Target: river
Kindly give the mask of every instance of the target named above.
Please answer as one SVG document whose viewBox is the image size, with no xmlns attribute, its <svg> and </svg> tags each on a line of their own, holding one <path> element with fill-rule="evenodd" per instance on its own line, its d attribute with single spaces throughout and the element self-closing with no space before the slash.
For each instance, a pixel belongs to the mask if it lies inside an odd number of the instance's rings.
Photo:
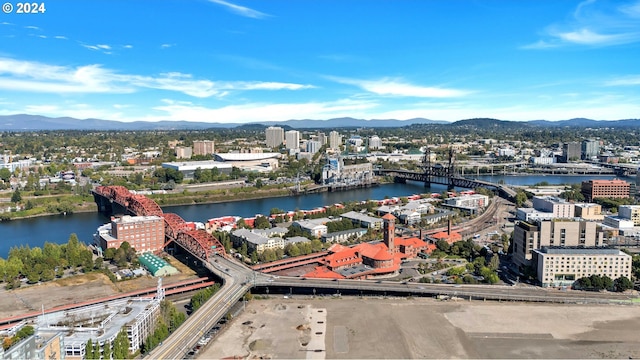
<svg viewBox="0 0 640 360">
<path fill-rule="evenodd" d="M 164 207 L 163 211 L 176 213 L 186 220 L 204 222 L 208 219 L 228 215 L 251 217 L 257 214 L 269 214 L 272 207 L 285 210 L 308 209 L 341 202 L 381 199 L 388 197 L 398 197 L 427 192 L 441 192 L 447 189 L 444 185 L 434 185 L 430 188 L 425 188 L 422 183 L 410 183 L 404 184 L 387 184 L 376 187 L 331 193 L 323 193 L 295 196 L 249 200 L 222 203 Z M 90 244 L 97 227 L 109 221 L 107 217 L 97 212 L 31 218 L 0 222 L 0 257 L 6 259 L 11 247 L 23 245 L 42 247 L 45 242 L 66 243 L 71 233 L 75 233 L 82 242 Z M 531 185 L 545 181 L 550 184 L 577 183 L 595 178 L 612 180 L 613 176 L 564 176 L 560 175 L 534 176 L 521 175 L 523 176 L 481 176 L 477 179 L 494 182 L 502 180 L 508 185 Z"/>
</svg>

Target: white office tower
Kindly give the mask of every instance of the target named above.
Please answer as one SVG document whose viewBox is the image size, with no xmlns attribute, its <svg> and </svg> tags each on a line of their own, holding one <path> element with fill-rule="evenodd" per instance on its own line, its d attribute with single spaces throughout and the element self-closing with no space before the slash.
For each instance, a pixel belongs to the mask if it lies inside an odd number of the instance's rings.
<svg viewBox="0 0 640 360">
<path fill-rule="evenodd" d="M 313 140 L 309 140 L 306 144 L 306 149 L 308 153 L 310 153 L 314 154 L 319 151 L 322 146 L 320 142 L 321 141 Z"/>
<path fill-rule="evenodd" d="M 278 147 L 283 144 L 284 140 L 284 132 L 283 128 L 279 127 L 268 127 L 265 132 L 266 134 L 266 147 L 273 148 Z"/>
<path fill-rule="evenodd" d="M 342 144 L 342 136 L 339 132 L 335 131 L 331 131 L 329 135 L 329 142 L 330 148 L 334 150 L 338 150 Z"/>
<path fill-rule="evenodd" d="M 376 135 L 374 135 L 370 137 L 369 142 L 369 149 L 379 149 L 383 147 L 381 139 Z"/>
<path fill-rule="evenodd" d="M 299 131 L 294 130 L 290 130 L 285 133 L 286 150 L 287 149 L 299 149 L 300 145 L 300 135 Z"/>
</svg>

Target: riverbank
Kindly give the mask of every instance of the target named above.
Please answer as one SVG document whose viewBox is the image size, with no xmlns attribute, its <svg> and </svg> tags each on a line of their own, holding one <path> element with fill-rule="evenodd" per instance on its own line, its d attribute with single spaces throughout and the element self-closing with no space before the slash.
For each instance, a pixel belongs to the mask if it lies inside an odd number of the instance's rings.
<svg viewBox="0 0 640 360">
<path fill-rule="evenodd" d="M 230 189 L 197 192 L 185 191 L 177 193 L 173 193 L 154 195 L 146 195 L 162 206 L 183 206 L 203 204 L 212 204 L 239 201 L 291 196 L 291 192 L 287 189 L 258 189 L 254 187 L 245 187 L 240 191 L 234 191 Z M 7 221 L 51 216 L 64 215 L 74 213 L 88 213 L 97 211 L 97 207 L 93 201 L 85 201 L 81 203 L 74 204 L 74 208 L 66 212 L 51 212 L 43 211 L 31 214 L 24 214 L 28 210 L 6 213 L 8 217 L 0 217 L 0 222 Z M 54 198 L 52 204 L 58 204 L 63 197 Z M 48 203 L 42 204 L 46 207 Z M 29 201 L 29 197 L 24 201 Z"/>
</svg>

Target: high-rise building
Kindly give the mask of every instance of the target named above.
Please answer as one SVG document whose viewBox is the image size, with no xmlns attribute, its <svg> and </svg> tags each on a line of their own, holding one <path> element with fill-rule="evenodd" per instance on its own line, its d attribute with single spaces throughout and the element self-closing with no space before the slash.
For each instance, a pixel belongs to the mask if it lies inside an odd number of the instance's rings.
<svg viewBox="0 0 640 360">
<path fill-rule="evenodd" d="M 210 140 L 195 140 L 193 143 L 193 154 L 196 155 L 212 155 L 214 152 L 214 141 Z"/>
<path fill-rule="evenodd" d="M 287 149 L 298 149 L 300 146 L 300 135 L 299 131 L 294 130 L 290 130 L 285 133 L 286 150 Z"/>
<path fill-rule="evenodd" d="M 595 180 L 583 181 L 581 187 L 581 192 L 587 201 L 593 201 L 594 198 L 628 198 L 630 195 L 630 184 L 622 180 L 615 179 L 613 180 Z"/>
<path fill-rule="evenodd" d="M 187 147 L 177 146 L 175 149 L 175 153 L 177 158 L 182 159 L 188 159 L 192 157 L 192 149 L 191 147 Z"/>
<path fill-rule="evenodd" d="M 591 159 L 592 157 L 596 157 L 599 155 L 600 151 L 600 145 L 599 141 L 591 139 L 587 139 L 589 140 L 583 140 L 581 146 L 582 159 Z"/>
<path fill-rule="evenodd" d="M 317 140 L 319 141 L 321 146 L 326 145 L 327 143 L 327 137 L 325 133 L 323 132 L 318 132 L 317 136 Z"/>
<path fill-rule="evenodd" d="M 319 151 L 322 146 L 320 142 L 321 141 L 311 140 L 306 142 L 306 148 L 307 152 L 311 153 L 315 153 Z"/>
<path fill-rule="evenodd" d="M 339 132 L 335 131 L 331 131 L 329 135 L 329 144 L 330 148 L 334 150 L 338 150 L 342 144 L 342 136 Z"/>
<path fill-rule="evenodd" d="M 513 260 L 515 264 L 521 267 L 525 267 L 531 265 L 536 265 L 531 263 L 533 251 L 545 247 L 573 247 L 577 246 L 588 247 L 603 246 L 603 233 L 597 229 L 597 222 L 589 221 L 562 220 L 558 219 L 553 221 L 547 220 L 542 220 L 530 223 L 523 221 L 519 222 L 514 228 L 513 235 Z"/>
<path fill-rule="evenodd" d="M 573 160 L 580 159 L 581 157 L 581 144 L 577 142 L 571 142 L 563 144 L 563 158 L 564 162 L 567 162 Z"/>
<path fill-rule="evenodd" d="M 369 149 L 379 149 L 383 147 L 381 139 L 376 135 L 374 135 L 370 137 L 369 142 Z"/>
<path fill-rule="evenodd" d="M 269 127 L 265 130 L 266 140 L 266 147 L 273 148 L 278 147 L 283 144 L 284 140 L 284 132 L 283 128 L 279 127 Z"/>
</svg>

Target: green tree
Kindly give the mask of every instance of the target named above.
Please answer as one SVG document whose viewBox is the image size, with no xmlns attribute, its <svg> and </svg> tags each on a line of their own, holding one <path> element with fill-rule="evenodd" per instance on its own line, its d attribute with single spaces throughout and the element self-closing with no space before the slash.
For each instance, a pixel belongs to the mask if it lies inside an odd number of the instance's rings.
<svg viewBox="0 0 640 360">
<path fill-rule="evenodd" d="M 300 250 L 296 244 L 290 243 L 285 246 L 284 251 L 286 255 L 291 257 L 295 257 L 301 255 Z"/>
<path fill-rule="evenodd" d="M 268 219 L 264 216 L 257 216 L 254 223 L 254 227 L 257 229 L 267 229 L 271 227 L 271 225 Z"/>
<path fill-rule="evenodd" d="M 114 259 L 116 253 L 116 249 L 114 248 L 107 248 L 104 252 L 104 259 L 110 261 Z"/>
<path fill-rule="evenodd" d="M 113 344 L 113 357 L 116 359 L 129 359 L 129 340 L 126 331 L 123 327 L 120 331 L 116 337 Z"/>
<path fill-rule="evenodd" d="M 4 182 L 8 182 L 10 180 L 11 176 L 11 172 L 9 169 L 5 168 L 0 168 L 0 179 L 4 181 Z"/>
<path fill-rule="evenodd" d="M 22 199 L 21 193 L 20 193 L 19 189 L 16 188 L 16 189 L 12 195 L 11 198 L 11 202 L 15 203 L 19 203 Z"/>
<path fill-rule="evenodd" d="M 496 271 L 499 268 L 500 262 L 499 256 L 496 254 L 494 254 L 491 258 L 489 263 L 489 267 L 492 271 Z"/>
<path fill-rule="evenodd" d="M 633 289 L 634 285 L 632 281 L 630 279 L 625 276 L 622 276 L 614 280 L 613 286 L 616 292 L 622 292 L 628 290 Z"/>
<path fill-rule="evenodd" d="M 520 189 L 516 192 L 515 201 L 517 207 L 522 207 L 522 206 L 528 199 L 525 191 Z"/>
<path fill-rule="evenodd" d="M 89 339 L 86 344 L 85 349 L 85 359 L 90 360 L 91 360 L 99 358 L 99 355 L 97 358 L 94 354 L 94 348 L 92 340 L 93 339 Z"/>
<path fill-rule="evenodd" d="M 106 341 L 103 347 L 103 359 L 109 359 L 111 358 L 113 353 L 112 350 L 111 343 Z"/>
</svg>

